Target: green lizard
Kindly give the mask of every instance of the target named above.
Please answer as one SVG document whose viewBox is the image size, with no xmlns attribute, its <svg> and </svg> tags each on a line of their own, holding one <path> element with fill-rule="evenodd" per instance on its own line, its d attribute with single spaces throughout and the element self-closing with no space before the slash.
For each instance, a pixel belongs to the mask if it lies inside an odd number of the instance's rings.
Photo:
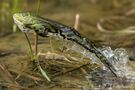
<svg viewBox="0 0 135 90">
<path fill-rule="evenodd" d="M 65 25 L 49 19 L 40 17 L 29 13 L 17 13 L 13 15 L 13 18 L 15 23 L 20 29 L 21 30 L 24 32 L 29 32 L 34 31 L 39 35 L 43 37 L 52 36 L 57 36 L 62 38 L 63 39 L 69 40 L 74 42 L 80 45 L 90 52 L 95 54 L 108 69 L 117 77 L 116 70 L 113 66 L 102 53 L 98 50 L 93 41 L 90 40 L 81 36 L 75 29 Z"/>
</svg>

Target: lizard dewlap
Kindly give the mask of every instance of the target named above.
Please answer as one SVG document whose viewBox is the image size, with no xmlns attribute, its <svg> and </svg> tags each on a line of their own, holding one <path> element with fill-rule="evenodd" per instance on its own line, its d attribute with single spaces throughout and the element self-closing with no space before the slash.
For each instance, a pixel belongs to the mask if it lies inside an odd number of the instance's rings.
<svg viewBox="0 0 135 90">
<path fill-rule="evenodd" d="M 87 50 L 92 53 L 96 55 L 97 59 L 98 57 L 99 59 L 113 74 L 117 77 L 116 70 L 114 67 L 107 59 L 98 49 L 94 43 L 94 42 L 88 39 L 81 36 L 80 33 L 78 33 L 75 29 L 65 25 L 49 19 L 40 17 L 29 13 L 16 13 L 18 14 L 14 14 L 13 17 L 15 23 L 21 30 L 21 31 L 25 32 L 29 32 L 34 31 L 39 35 L 43 37 L 50 36 L 54 35 L 59 37 L 59 36 L 63 38 L 61 39 L 64 39 L 75 42 L 75 43 L 80 45 Z"/>
</svg>

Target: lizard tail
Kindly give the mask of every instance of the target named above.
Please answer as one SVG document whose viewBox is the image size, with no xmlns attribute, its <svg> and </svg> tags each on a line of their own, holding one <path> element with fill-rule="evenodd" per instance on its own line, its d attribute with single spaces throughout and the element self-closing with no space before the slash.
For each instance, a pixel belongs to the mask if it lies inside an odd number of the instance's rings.
<svg viewBox="0 0 135 90">
<path fill-rule="evenodd" d="M 116 73 L 116 69 L 114 67 L 107 59 L 102 53 L 96 50 L 95 51 L 96 55 L 107 68 L 113 73 L 115 77 L 118 77 Z"/>
</svg>

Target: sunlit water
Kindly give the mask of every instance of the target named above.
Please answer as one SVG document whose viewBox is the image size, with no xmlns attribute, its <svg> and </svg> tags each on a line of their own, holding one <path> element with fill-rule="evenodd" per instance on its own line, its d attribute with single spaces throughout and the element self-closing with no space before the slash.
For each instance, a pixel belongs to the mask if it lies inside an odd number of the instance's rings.
<svg viewBox="0 0 135 90">
<path fill-rule="evenodd" d="M 112 87 L 116 87 L 114 88 L 121 86 L 125 86 L 130 84 L 134 82 L 135 82 L 135 74 L 133 69 L 128 65 L 129 59 L 128 55 L 125 49 L 121 48 L 118 48 L 114 50 L 111 49 L 111 47 L 105 47 L 98 49 L 107 59 L 114 67 L 116 69 L 116 73 L 118 76 L 118 78 L 114 77 L 114 76 L 110 71 L 110 70 L 105 67 L 95 55 L 96 54 L 91 53 L 88 51 L 84 49 L 78 45 L 74 44 L 71 49 L 79 53 L 83 54 L 83 55 L 91 60 L 92 60 L 93 63 L 98 63 L 96 64 L 102 65 L 102 68 L 98 68 L 90 73 L 88 76 L 86 76 L 87 79 L 92 81 L 93 82 L 95 86 L 95 90 L 100 90 L 102 88 L 108 88 L 108 90 L 112 90 Z"/>
</svg>

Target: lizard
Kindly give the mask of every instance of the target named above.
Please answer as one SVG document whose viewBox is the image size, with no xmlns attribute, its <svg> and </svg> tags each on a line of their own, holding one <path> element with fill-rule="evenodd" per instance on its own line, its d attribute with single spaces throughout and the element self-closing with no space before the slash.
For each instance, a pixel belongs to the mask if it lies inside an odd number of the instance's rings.
<svg viewBox="0 0 135 90">
<path fill-rule="evenodd" d="M 89 38 L 82 37 L 80 33 L 76 30 L 73 28 L 66 25 L 60 23 L 56 21 L 54 21 L 50 19 L 41 17 L 37 15 L 27 12 L 28 13 L 15 13 L 13 16 L 14 21 L 15 23 L 19 28 L 22 32 L 29 32 L 33 31 L 37 33 L 38 35 L 42 37 L 55 36 L 61 37 L 63 39 L 68 40 L 74 42 L 78 44 L 90 52 L 95 54 L 98 59 L 99 57 L 99 59 L 103 64 L 106 67 L 113 73 L 116 78 L 117 76 L 116 70 L 115 68 L 107 59 L 98 49 L 93 41 L 88 39 Z"/>
</svg>

